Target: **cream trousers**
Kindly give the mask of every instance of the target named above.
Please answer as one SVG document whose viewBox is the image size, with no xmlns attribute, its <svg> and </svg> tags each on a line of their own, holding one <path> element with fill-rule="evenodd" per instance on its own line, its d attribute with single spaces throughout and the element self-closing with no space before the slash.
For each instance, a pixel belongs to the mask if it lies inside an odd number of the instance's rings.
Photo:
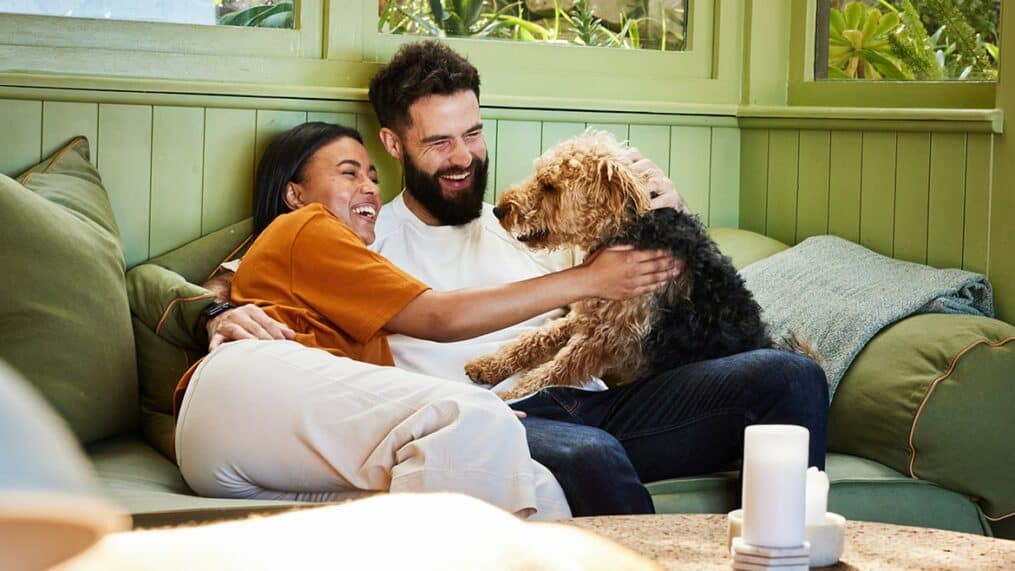
<svg viewBox="0 0 1015 571">
<path fill-rule="evenodd" d="M 530 458 L 523 427 L 511 411 L 495 394 L 474 386 L 339 357 L 289 341 L 247 341 L 225 343 L 204 359 L 193 376 L 182 403 L 176 429 L 176 454 L 183 477 L 196 493 L 206 496 L 329 502 L 355 491 L 430 492 L 448 491 L 466 493 L 513 513 L 535 509 L 534 519 L 557 519 L 571 517 L 563 492 L 550 471 Z"/>
</svg>

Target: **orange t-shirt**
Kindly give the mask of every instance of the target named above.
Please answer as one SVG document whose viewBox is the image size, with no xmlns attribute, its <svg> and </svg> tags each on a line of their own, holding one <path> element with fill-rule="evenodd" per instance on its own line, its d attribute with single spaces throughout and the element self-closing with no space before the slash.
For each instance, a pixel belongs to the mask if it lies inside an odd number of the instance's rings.
<svg viewBox="0 0 1015 571">
<path fill-rule="evenodd" d="M 255 303 L 271 317 L 287 325 L 297 333 L 294 340 L 306 346 L 323 349 L 332 354 L 379 365 L 393 365 L 391 353 L 382 327 L 428 287 L 395 266 L 385 258 L 367 248 L 359 237 L 325 206 L 314 204 L 277 217 L 262 233 L 248 251 L 232 283 L 231 298 L 235 304 Z M 178 410 L 193 368 L 181 380 L 176 389 L 174 410 Z"/>
</svg>

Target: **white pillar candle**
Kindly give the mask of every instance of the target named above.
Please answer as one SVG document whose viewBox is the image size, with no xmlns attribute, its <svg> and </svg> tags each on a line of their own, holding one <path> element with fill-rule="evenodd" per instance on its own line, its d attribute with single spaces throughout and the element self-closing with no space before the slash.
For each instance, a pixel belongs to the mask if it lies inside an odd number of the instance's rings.
<svg viewBox="0 0 1015 571">
<path fill-rule="evenodd" d="M 825 472 L 819 470 L 815 467 L 809 467 L 806 473 L 806 525 L 816 525 L 821 523 L 824 519 L 827 508 L 827 498 L 829 490 L 829 481 Z"/>
<path fill-rule="evenodd" d="M 799 547 L 803 545 L 805 534 L 805 492 L 809 434 L 808 430 L 800 426 L 784 425 L 753 425 L 746 428 L 743 467 L 743 539 L 745 543 L 756 546 L 779 548 Z"/>
</svg>

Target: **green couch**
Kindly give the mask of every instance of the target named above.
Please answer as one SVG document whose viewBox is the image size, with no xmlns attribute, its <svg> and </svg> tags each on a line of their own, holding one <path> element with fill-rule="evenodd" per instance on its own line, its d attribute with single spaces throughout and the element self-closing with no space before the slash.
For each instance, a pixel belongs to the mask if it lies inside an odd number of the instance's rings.
<svg viewBox="0 0 1015 571">
<path fill-rule="evenodd" d="M 191 333 L 198 312 L 212 301 L 198 286 L 218 264 L 244 247 L 250 222 L 236 224 L 126 271 L 111 212 L 99 179 L 89 164 L 87 142 L 80 138 L 15 180 L 0 176 L 0 239 L 11 244 L 29 234 L 28 247 L 8 248 L 0 257 L 0 286 L 10 301 L 0 311 L 0 354 L 35 385 L 68 424 L 86 450 L 106 494 L 134 516 L 135 525 L 147 526 L 227 518 L 292 507 L 285 503 L 195 497 L 172 461 L 171 393 L 176 379 L 202 352 Z M 827 471 L 831 481 L 829 508 L 850 518 L 1015 537 L 1015 504 L 1011 414 L 1015 406 L 1015 326 L 994 319 L 922 314 L 887 327 L 866 346 L 841 383 L 831 409 Z M 737 480 L 734 472 L 648 483 L 658 512 L 725 512 L 735 507 Z M 739 268 L 787 247 L 769 238 L 742 230 L 716 228 L 711 234 Z"/>
</svg>

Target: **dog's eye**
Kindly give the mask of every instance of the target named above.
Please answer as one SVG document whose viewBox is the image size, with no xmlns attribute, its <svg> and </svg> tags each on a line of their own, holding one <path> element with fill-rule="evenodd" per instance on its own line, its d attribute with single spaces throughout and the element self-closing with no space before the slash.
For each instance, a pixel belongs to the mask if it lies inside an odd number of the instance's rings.
<svg viewBox="0 0 1015 571">
<path fill-rule="evenodd" d="M 557 192 L 557 188 L 551 184 L 544 183 L 543 186 L 543 192 L 552 194 Z"/>
</svg>

